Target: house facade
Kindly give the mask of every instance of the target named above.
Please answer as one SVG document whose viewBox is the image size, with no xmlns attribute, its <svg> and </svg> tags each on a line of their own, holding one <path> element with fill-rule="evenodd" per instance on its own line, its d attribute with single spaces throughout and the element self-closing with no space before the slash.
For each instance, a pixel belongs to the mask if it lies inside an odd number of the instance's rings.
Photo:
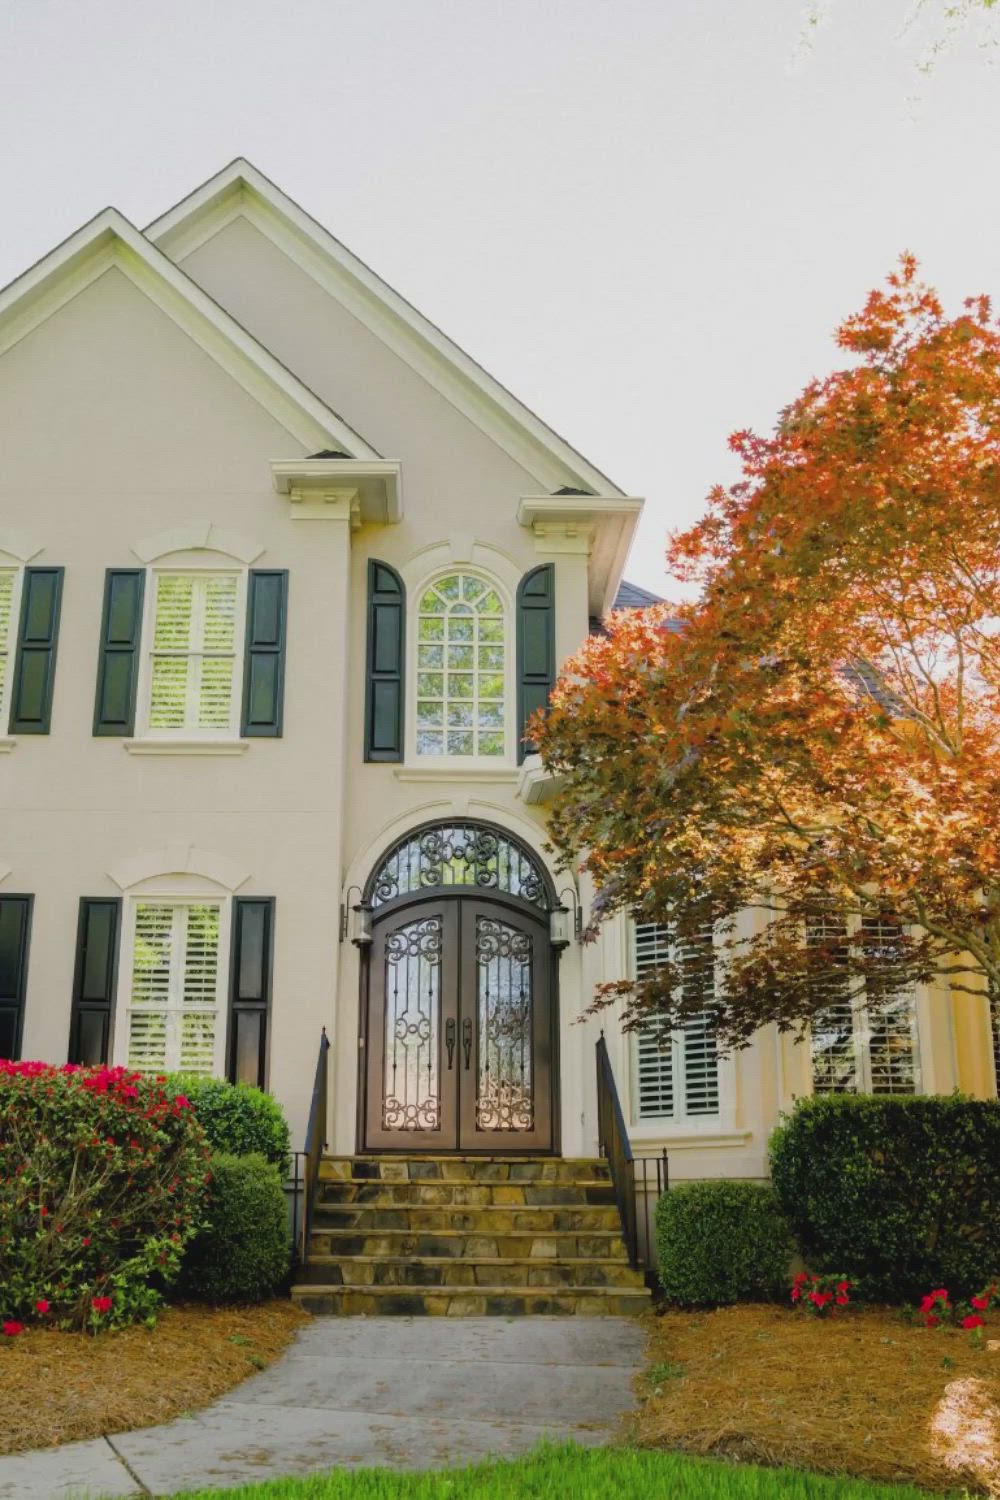
<svg viewBox="0 0 1000 1500">
<path fill-rule="evenodd" d="M 642 501 L 619 490 L 248 163 L 237 161 L 142 232 L 108 209 L 0 294 L 0 1054 L 198 1071 L 263 1083 L 283 1101 L 298 1139 L 305 1127 L 322 1033 L 330 1039 L 328 1141 L 336 1154 L 395 1152 L 596 1155 L 595 1020 L 579 1020 L 597 983 L 654 965 L 667 933 L 617 918 L 592 945 L 576 941 L 593 894 L 546 852 L 546 804 L 554 792 L 522 729 L 596 618 L 650 598 L 621 581 Z M 670 1152 L 672 1177 L 763 1176 L 767 1137 L 782 1110 L 813 1087 L 996 1093 L 996 1034 L 986 1002 L 929 992 L 900 997 L 899 1014 L 876 1029 L 832 995 L 828 1027 L 803 1046 L 768 1030 L 735 1058 L 717 1058 L 707 1029 L 694 1026 L 667 1049 L 604 1024 L 634 1148 Z M 711 935 L 691 959 L 692 982 L 712 990 Z"/>
</svg>

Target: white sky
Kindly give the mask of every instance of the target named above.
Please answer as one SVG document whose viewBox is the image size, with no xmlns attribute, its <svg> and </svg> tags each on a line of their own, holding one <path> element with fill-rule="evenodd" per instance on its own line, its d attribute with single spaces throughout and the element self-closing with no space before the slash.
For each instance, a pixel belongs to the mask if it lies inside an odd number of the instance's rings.
<svg viewBox="0 0 1000 1500">
<path fill-rule="evenodd" d="M 898 39 L 910 0 L 838 0 L 805 65 L 788 67 L 800 30 L 803 0 L 0 0 L 0 285 L 110 202 L 141 227 L 236 155 L 246 155 L 590 458 L 648 506 L 628 576 L 652 589 L 664 588 L 662 545 L 667 528 L 695 519 L 711 482 L 733 476 L 725 438 L 737 426 L 769 427 L 777 410 L 835 359 L 830 330 L 909 248 L 953 306 L 968 292 L 1000 292 L 1000 200 L 994 159 L 1000 128 L 1000 69 L 987 65 L 972 27 L 924 80 L 916 72 L 919 38 Z"/>
</svg>

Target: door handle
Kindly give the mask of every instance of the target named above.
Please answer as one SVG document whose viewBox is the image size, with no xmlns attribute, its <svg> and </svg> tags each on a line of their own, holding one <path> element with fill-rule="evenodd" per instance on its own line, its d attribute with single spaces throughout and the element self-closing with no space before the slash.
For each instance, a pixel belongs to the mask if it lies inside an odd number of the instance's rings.
<svg viewBox="0 0 1000 1500">
<path fill-rule="evenodd" d="M 456 1042 L 457 1027 L 455 1019 L 447 1019 L 445 1029 L 445 1038 L 448 1055 L 448 1070 L 451 1071 L 453 1067 Z"/>
<path fill-rule="evenodd" d="M 466 1017 L 463 1022 L 463 1046 L 465 1057 L 465 1069 L 469 1070 L 470 1066 L 473 1035 L 473 1026 L 471 1018 Z"/>
</svg>

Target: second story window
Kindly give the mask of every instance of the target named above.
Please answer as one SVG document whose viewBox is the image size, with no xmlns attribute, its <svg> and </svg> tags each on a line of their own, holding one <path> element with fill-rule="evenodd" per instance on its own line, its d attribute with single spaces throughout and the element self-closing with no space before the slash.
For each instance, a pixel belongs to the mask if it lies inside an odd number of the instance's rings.
<svg viewBox="0 0 1000 1500">
<path fill-rule="evenodd" d="M 507 752 L 507 645 L 504 606 L 498 593 L 488 582 L 472 574 L 452 573 L 435 580 L 420 596 L 417 623 L 416 700 L 416 747 L 418 755 L 444 757 L 504 757 Z"/>
<path fill-rule="evenodd" d="M 235 573 L 185 573 L 161 572 L 154 575 L 150 658 L 148 670 L 148 730 L 153 733 L 219 737 L 236 734 L 238 710 L 237 684 L 241 637 L 236 624 L 243 614 L 243 577 Z"/>
</svg>

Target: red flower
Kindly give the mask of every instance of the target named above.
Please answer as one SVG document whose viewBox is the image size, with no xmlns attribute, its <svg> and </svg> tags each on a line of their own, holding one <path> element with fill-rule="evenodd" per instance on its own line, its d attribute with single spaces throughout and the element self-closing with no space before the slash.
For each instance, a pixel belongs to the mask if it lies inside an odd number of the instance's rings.
<svg viewBox="0 0 1000 1500">
<path fill-rule="evenodd" d="M 42 1315 L 46 1315 L 50 1310 L 50 1303 L 45 1299 L 39 1299 L 35 1305 L 35 1311 Z"/>
<path fill-rule="evenodd" d="M 15 1320 L 5 1320 L 2 1325 L 3 1334 L 8 1337 L 14 1337 L 19 1335 L 25 1331 L 23 1324 Z"/>
<path fill-rule="evenodd" d="M 971 1306 L 981 1312 L 986 1311 L 989 1306 L 990 1298 L 989 1293 L 984 1293 L 979 1296 L 974 1296 L 970 1298 Z"/>
<path fill-rule="evenodd" d="M 840 1294 L 845 1294 L 849 1291 L 850 1283 L 847 1279 L 837 1282 L 836 1287 L 836 1291 Z"/>
<path fill-rule="evenodd" d="M 84 1237 L 81 1241 L 82 1246 L 87 1247 L 90 1243 L 90 1237 Z"/>
<path fill-rule="evenodd" d="M 970 1330 L 975 1329 L 984 1325 L 985 1321 L 978 1313 L 974 1313 L 968 1315 L 961 1320 L 961 1328 Z"/>
<path fill-rule="evenodd" d="M 939 1317 L 931 1313 L 927 1313 L 925 1317 L 925 1325 L 928 1327 L 935 1327 L 939 1325 L 940 1321 Z"/>
<path fill-rule="evenodd" d="M 838 1306 L 842 1306 L 849 1305 L 850 1300 L 848 1295 L 841 1293 L 837 1295 L 835 1301 Z"/>
<path fill-rule="evenodd" d="M 92 1298 L 92 1306 L 95 1312 L 99 1314 L 104 1314 L 111 1310 L 113 1303 L 113 1298 L 106 1296 L 101 1296 Z"/>
</svg>

